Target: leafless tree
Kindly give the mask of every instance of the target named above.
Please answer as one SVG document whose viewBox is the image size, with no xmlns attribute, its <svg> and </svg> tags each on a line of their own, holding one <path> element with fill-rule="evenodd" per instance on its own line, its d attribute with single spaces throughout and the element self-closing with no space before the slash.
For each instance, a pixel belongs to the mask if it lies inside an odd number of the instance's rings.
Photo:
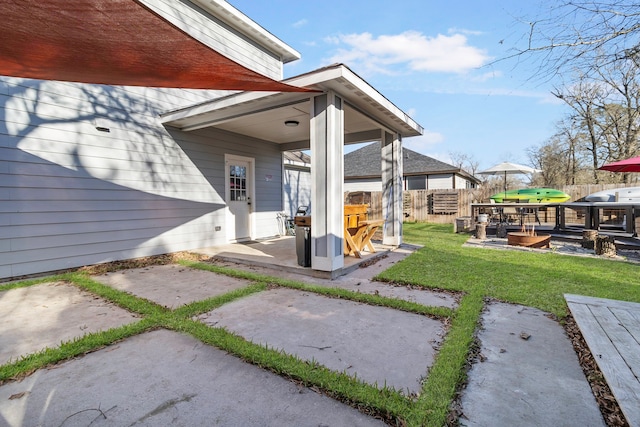
<svg viewBox="0 0 640 427">
<path fill-rule="evenodd" d="M 453 151 L 448 153 L 449 156 L 454 166 L 466 171 L 472 175 L 475 175 L 478 171 L 479 166 L 479 162 L 471 156 L 466 153 L 461 152 L 457 151 Z"/>
<path fill-rule="evenodd" d="M 590 153 L 591 160 L 591 164 L 593 168 L 593 177 L 596 183 L 599 183 L 598 178 L 597 169 L 600 165 L 603 144 L 602 129 L 598 124 L 597 119 L 597 114 L 600 106 L 607 95 L 602 85 L 601 85 L 584 77 L 573 86 L 554 90 L 553 95 L 564 101 L 573 109 L 573 113 L 570 118 L 571 122 L 578 123 L 586 135 L 584 149 Z"/>
<path fill-rule="evenodd" d="M 582 137 L 578 141 L 579 145 L 575 150 L 585 150 L 591 159 L 592 175 L 595 182 L 600 182 L 604 175 L 597 170 L 605 162 L 628 158 L 638 153 L 639 149 L 638 139 L 640 135 L 640 76 L 638 64 L 630 60 L 600 66 L 594 70 L 594 76 L 581 75 L 576 79 L 574 84 L 554 90 L 553 94 L 567 103 L 572 108 L 571 123 L 580 127 Z M 569 134 L 563 133 L 567 142 L 573 140 Z M 628 176 L 624 174 L 622 182 L 627 182 Z M 570 127 L 565 125 L 565 130 Z"/>
<path fill-rule="evenodd" d="M 535 185 L 553 187 L 567 185 L 573 185 L 581 183 L 585 174 L 583 151 L 580 150 L 581 142 L 586 136 L 572 119 L 564 119 L 557 124 L 557 132 L 547 141 L 539 146 L 530 148 L 528 153 L 531 164 L 544 172 L 535 176 Z"/>
<path fill-rule="evenodd" d="M 577 69 L 588 76 L 596 73 L 599 66 L 636 58 L 640 52 L 640 3 L 632 0 L 564 0 L 555 2 L 542 2 L 538 17 L 527 19 L 529 30 L 521 45 L 515 48 L 512 57 L 533 56 L 540 61 L 540 75 L 551 77 L 560 74 L 572 73 Z"/>
<path fill-rule="evenodd" d="M 610 88 L 611 92 L 606 104 L 601 107 L 603 119 L 602 124 L 608 150 L 608 156 L 605 160 L 610 161 L 625 159 L 636 155 L 639 150 L 638 139 L 640 135 L 640 69 L 635 61 L 627 60 L 597 69 L 598 78 Z M 628 174 L 623 174 L 623 183 L 628 181 Z"/>
</svg>

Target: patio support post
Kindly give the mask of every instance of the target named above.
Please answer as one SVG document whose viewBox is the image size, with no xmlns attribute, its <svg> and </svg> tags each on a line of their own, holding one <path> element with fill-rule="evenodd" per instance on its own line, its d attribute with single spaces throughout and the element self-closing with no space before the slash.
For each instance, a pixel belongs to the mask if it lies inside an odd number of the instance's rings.
<svg viewBox="0 0 640 427">
<path fill-rule="evenodd" d="M 313 270 L 332 271 L 340 270 L 344 265 L 343 244 L 344 232 L 344 221 L 343 212 L 344 208 L 343 195 L 344 181 L 343 177 L 344 125 L 343 100 L 333 92 L 328 92 L 314 97 L 311 104 L 310 140 L 311 156 L 311 266 Z"/>
<path fill-rule="evenodd" d="M 381 152 L 382 164 L 382 184 L 383 188 L 382 211 L 384 221 L 383 232 L 383 244 L 387 245 L 398 246 L 402 243 L 403 202 L 403 197 L 402 193 L 403 189 L 402 181 L 403 171 L 402 146 L 401 136 L 382 130 Z"/>
</svg>

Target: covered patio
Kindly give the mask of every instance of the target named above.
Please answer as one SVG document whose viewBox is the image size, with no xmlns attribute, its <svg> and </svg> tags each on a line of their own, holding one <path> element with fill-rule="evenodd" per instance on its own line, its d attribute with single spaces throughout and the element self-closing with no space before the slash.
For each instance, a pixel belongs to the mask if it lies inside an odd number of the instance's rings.
<svg viewBox="0 0 640 427">
<path fill-rule="evenodd" d="M 367 266 L 388 255 L 395 247 L 378 242 L 374 242 L 376 253 L 362 252 L 362 258 L 351 256 L 344 257 L 344 265 L 337 273 L 326 272 L 300 266 L 297 262 L 295 236 L 284 236 L 270 239 L 264 239 L 239 243 L 234 243 L 198 249 L 193 252 L 213 257 L 219 260 L 246 265 L 275 269 L 282 271 L 321 278 L 334 278 L 338 275 L 346 275 L 363 266 Z"/>
<path fill-rule="evenodd" d="M 329 272 L 332 277 L 339 275 L 353 263 L 344 253 L 344 174 L 343 170 L 344 144 L 380 141 L 383 193 L 383 207 L 382 244 L 389 247 L 398 247 L 402 242 L 402 138 L 422 135 L 423 128 L 371 86 L 343 64 L 335 64 L 284 81 L 287 85 L 309 88 L 317 92 L 242 92 L 162 114 L 161 118 L 163 125 L 187 132 L 213 128 L 276 144 L 282 152 L 293 150 L 311 150 L 311 269 L 321 272 Z M 251 241 L 256 236 L 252 213 L 260 209 L 249 202 Z"/>
</svg>

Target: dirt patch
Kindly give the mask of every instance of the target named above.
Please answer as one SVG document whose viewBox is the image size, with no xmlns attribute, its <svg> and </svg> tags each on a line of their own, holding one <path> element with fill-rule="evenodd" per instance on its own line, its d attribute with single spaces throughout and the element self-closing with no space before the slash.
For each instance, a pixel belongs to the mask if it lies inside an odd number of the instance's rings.
<svg viewBox="0 0 640 427">
<path fill-rule="evenodd" d="M 178 252 L 174 253 L 158 255 L 133 259 L 117 261 L 81 267 L 76 270 L 91 275 L 98 275 L 121 270 L 146 267 L 154 265 L 164 265 L 176 263 L 181 260 L 202 262 L 210 260 L 210 256 L 198 254 L 190 252 Z"/>
</svg>

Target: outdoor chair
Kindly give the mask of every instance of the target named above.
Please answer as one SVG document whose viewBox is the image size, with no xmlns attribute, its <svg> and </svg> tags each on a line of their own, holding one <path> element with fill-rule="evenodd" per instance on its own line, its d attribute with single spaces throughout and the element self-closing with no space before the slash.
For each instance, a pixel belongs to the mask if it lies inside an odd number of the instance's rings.
<svg viewBox="0 0 640 427">
<path fill-rule="evenodd" d="M 519 221 L 520 213 L 518 208 L 512 207 L 504 207 L 506 208 L 502 208 L 502 212 L 504 219 L 506 223 L 518 222 Z"/>
</svg>

